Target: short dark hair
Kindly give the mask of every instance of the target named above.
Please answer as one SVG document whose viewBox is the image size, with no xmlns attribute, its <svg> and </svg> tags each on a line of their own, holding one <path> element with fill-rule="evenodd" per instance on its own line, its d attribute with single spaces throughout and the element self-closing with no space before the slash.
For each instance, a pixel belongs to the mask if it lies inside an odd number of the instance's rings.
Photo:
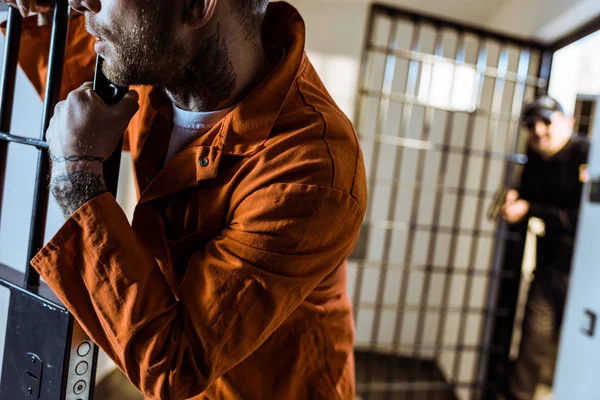
<svg viewBox="0 0 600 400">
<path fill-rule="evenodd" d="M 252 31 L 261 27 L 269 0 L 232 0 L 232 4 L 238 10 L 243 24 L 247 30 Z"/>
</svg>

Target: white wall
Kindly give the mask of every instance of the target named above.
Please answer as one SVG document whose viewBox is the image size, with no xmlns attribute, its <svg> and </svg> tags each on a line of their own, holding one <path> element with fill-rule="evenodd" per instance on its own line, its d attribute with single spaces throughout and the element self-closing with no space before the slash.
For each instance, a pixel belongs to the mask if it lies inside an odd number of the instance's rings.
<svg viewBox="0 0 600 400">
<path fill-rule="evenodd" d="M 592 95 L 600 95 L 600 51 L 600 31 L 558 51 L 555 55 L 553 63 L 551 82 L 549 93 L 557 99 L 565 107 L 565 111 L 572 115 L 574 111 L 576 98 L 578 94 Z"/>
<path fill-rule="evenodd" d="M 350 3 L 343 6 L 330 2 L 319 2 L 311 0 L 290 0 L 291 4 L 298 8 L 305 20 L 307 32 L 306 49 L 310 58 L 329 91 L 345 113 L 352 119 L 354 115 L 354 104 L 358 80 L 360 62 L 369 6 L 363 3 Z"/>
<path fill-rule="evenodd" d="M 523 38 L 535 38 L 540 41 L 550 43 L 562 37 L 600 14 L 600 3 L 596 0 L 454 0 L 386 0 L 379 3 L 387 4 L 420 13 L 437 16 L 441 18 L 448 19 Z M 302 3 L 314 2 L 319 3 L 334 3 L 340 7 L 353 7 L 358 4 L 368 4 L 374 2 L 370 0 L 301 0 Z M 290 1 L 295 4 L 294 0 Z"/>
</svg>

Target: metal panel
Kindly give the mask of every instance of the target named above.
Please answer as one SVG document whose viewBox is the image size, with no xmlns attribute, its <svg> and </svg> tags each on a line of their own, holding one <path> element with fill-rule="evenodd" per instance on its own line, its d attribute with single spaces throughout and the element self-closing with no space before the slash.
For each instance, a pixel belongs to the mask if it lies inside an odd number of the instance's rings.
<svg viewBox="0 0 600 400">
<path fill-rule="evenodd" d="M 374 5 L 370 15 L 361 71 L 355 121 L 365 156 L 368 176 L 370 202 L 359 243 L 350 261 L 351 290 L 357 327 L 357 391 L 360 398 L 409 399 L 467 399 L 483 397 L 486 388 L 492 387 L 497 375 L 487 373 L 494 354 L 508 354 L 508 346 L 498 345 L 493 334 L 497 319 L 512 321 L 515 309 L 497 304 L 502 281 L 520 282 L 519 271 L 505 269 L 502 264 L 506 243 L 521 244 L 521 235 L 485 217 L 497 188 L 511 184 L 515 166 L 525 161 L 518 125 L 522 104 L 533 99 L 537 91 L 546 87 L 549 65 L 542 63 L 545 48 L 541 45 L 434 18 L 417 15 L 386 6 Z"/>
<path fill-rule="evenodd" d="M 17 273 L 5 266 L 0 266 L 0 283 L 11 290 L 5 348 L 0 387 L 0 399 L 60 399 L 66 375 L 62 373 L 68 363 L 67 349 L 70 345 L 70 337 L 68 333 L 72 328 L 73 320 L 66 309 L 58 305 L 57 299 L 46 291 L 46 295 L 54 300 L 24 291 L 20 286 L 23 274 Z M 31 357 L 36 357 L 41 366 L 38 373 L 31 373 Z"/>
</svg>

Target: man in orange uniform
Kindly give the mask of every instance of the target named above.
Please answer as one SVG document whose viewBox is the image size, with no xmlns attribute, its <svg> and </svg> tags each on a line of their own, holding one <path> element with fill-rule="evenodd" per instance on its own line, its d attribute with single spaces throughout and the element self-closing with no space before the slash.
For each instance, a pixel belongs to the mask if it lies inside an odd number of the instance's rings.
<svg viewBox="0 0 600 400">
<path fill-rule="evenodd" d="M 31 262 L 98 345 L 114 360 L 135 386 L 149 398 L 166 400 L 203 399 L 354 399 L 352 312 L 346 292 L 347 258 L 355 244 L 366 207 L 365 171 L 358 141 L 349 121 L 333 102 L 304 53 L 305 29 L 302 18 L 290 4 L 255 0 L 71 0 L 71 6 L 83 15 L 71 19 L 63 95 L 69 97 L 58 105 L 47 134 L 53 165 L 50 190 L 68 219 L 56 235 Z M 132 225 L 104 186 L 101 167 L 127 126 L 127 144 L 133 159 L 139 199 Z M 21 65 L 38 91 L 43 90 L 50 30 L 32 17 L 25 20 Z M 108 108 L 91 90 L 89 82 L 93 74 L 94 49 L 106 59 L 104 72 L 116 85 L 140 85 L 119 104 Z M 9 0 L 25 14 L 36 10 L 33 0 Z"/>
</svg>

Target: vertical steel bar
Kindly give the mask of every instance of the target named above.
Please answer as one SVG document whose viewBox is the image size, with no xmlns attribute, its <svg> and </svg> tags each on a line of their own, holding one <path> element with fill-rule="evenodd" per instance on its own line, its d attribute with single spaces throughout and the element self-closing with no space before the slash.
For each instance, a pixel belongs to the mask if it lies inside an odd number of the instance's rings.
<svg viewBox="0 0 600 400">
<path fill-rule="evenodd" d="M 55 107 L 59 100 L 67 40 L 68 33 L 69 15 L 70 10 L 68 0 L 57 0 L 55 6 L 50 47 L 49 61 L 42 121 L 41 139 L 45 140 L 45 134 L 53 114 Z M 33 209 L 30 232 L 30 236 L 24 286 L 26 288 L 39 286 L 39 275 L 31 266 L 29 262 L 43 246 L 46 223 L 49 189 L 47 181 L 50 167 L 47 153 L 41 150 L 38 155 L 38 160 L 34 192 Z"/>
<path fill-rule="evenodd" d="M 396 61 L 395 55 L 393 54 L 395 49 L 391 48 L 388 52 L 387 58 L 384 66 L 382 86 L 380 90 L 377 112 L 377 119 L 375 129 L 376 132 L 383 131 L 389 110 L 389 96 L 383 96 L 384 93 L 391 93 L 395 71 Z M 368 198 L 373 199 L 376 193 L 375 189 L 377 180 L 377 165 L 381 147 L 380 143 L 374 142 L 372 154 L 369 168 L 368 181 Z M 353 305 L 354 309 L 354 317 L 358 325 L 358 312 L 360 308 L 360 304 L 362 292 L 362 283 L 364 275 L 364 260 L 361 260 L 358 266 L 355 282 Z M 396 24 L 393 21 L 388 36 L 388 45 L 394 45 Z M 367 221 L 372 221 L 373 207 L 368 207 L 368 212 Z M 363 88 L 366 88 L 367 77 L 365 80 Z M 372 18 L 376 18 L 377 14 L 373 13 Z M 373 229 L 367 225 L 366 229 Z"/>
<path fill-rule="evenodd" d="M 551 75 L 553 63 L 553 59 L 554 53 L 550 51 L 543 51 L 539 69 L 538 74 L 539 78 L 540 78 L 546 82 L 545 87 L 543 88 L 539 86 L 536 89 L 536 97 L 539 96 L 548 94 L 549 87 L 549 83 Z"/>
<path fill-rule="evenodd" d="M 0 89 L 0 131 L 10 133 L 16 76 L 20 46 L 20 40 L 22 24 L 22 18 L 18 10 L 10 6 L 8 12 L 5 44 L 3 62 L 2 79 Z M 7 162 L 8 146 L 8 142 L 4 141 L 0 141 L 0 221 L 2 214 L 2 208 Z"/>
<path fill-rule="evenodd" d="M 527 48 L 521 48 L 519 57 L 519 61 L 517 69 L 517 82 L 515 83 L 514 96 L 510 113 L 510 119 L 515 119 L 519 120 L 525 97 L 526 85 L 524 82 L 527 76 L 531 59 L 531 51 Z M 506 152 L 516 154 L 520 151 L 519 147 L 519 140 L 520 126 L 517 126 L 514 132 L 514 136 L 511 136 L 512 128 L 512 124 L 509 120 L 505 145 Z M 516 167 L 514 163 L 508 163 L 503 174 L 503 181 L 506 188 L 514 184 L 514 171 Z"/>
<path fill-rule="evenodd" d="M 444 192 L 440 189 L 436 194 L 434 202 L 434 213 L 432 217 L 432 226 L 430 248 L 426 260 L 426 267 L 430 273 L 426 275 L 424 282 L 422 291 L 421 304 L 428 305 L 429 301 L 431 282 L 431 273 L 433 268 L 438 241 L 438 230 L 440 222 L 443 198 Z M 437 174 L 437 179 L 436 184 L 443 186 L 448 165 L 453 123 L 456 111 L 448 111 L 443 127 L 444 135 L 440 162 Z M 456 69 L 460 65 L 465 62 L 466 53 L 463 30 L 457 33 L 457 42 L 454 54 L 454 58 L 456 63 L 453 69 L 451 88 L 449 95 L 450 104 L 452 109 L 452 100 L 456 82 Z M 419 358 L 422 345 L 423 345 L 423 333 L 425 325 L 425 318 L 419 318 L 415 339 L 415 357 Z M 443 345 L 439 339 L 439 335 L 437 335 L 434 350 Z M 416 371 L 412 371 L 413 376 L 419 376 L 420 372 L 418 368 Z M 444 314 L 448 311 L 442 311 L 440 315 Z M 440 329 L 439 321 L 436 329 Z M 459 235 L 453 235 L 456 239 Z M 434 356 L 435 361 L 438 356 Z"/>
<path fill-rule="evenodd" d="M 431 281 L 432 267 L 431 259 L 436 246 L 439 226 L 438 227 L 440 207 L 436 210 L 434 206 L 434 213 L 430 227 L 428 240 L 429 244 L 428 261 L 423 272 L 424 276 L 423 282 L 421 288 L 421 298 L 419 303 L 420 309 L 418 313 L 414 339 L 413 364 L 409 376 L 409 381 L 418 380 L 420 375 L 420 363 L 419 358 L 421 350 L 427 311 L 427 298 Z M 430 64 L 431 72 L 431 77 L 423 119 L 423 129 L 418 138 L 426 142 L 430 140 L 431 130 L 434 118 L 434 107 L 431 105 L 436 73 L 436 67 L 437 63 L 435 61 Z M 436 24 L 435 29 L 435 34 L 434 55 L 438 57 L 442 57 L 444 52 L 444 46 L 443 35 L 444 31 L 442 26 Z M 426 151 L 421 148 L 418 152 L 415 175 L 417 181 L 424 182 L 426 155 Z M 421 201 L 422 189 L 415 192 L 411 214 L 418 218 Z M 412 399 L 415 392 L 413 391 L 408 393 L 407 400 Z M 451 100 L 453 94 L 449 93 L 449 99 Z M 444 149 L 441 153 L 447 153 Z"/>
<path fill-rule="evenodd" d="M 466 187 L 468 167 L 471 154 L 470 152 L 471 146 L 475 132 L 475 127 L 476 113 L 470 113 L 468 118 L 464 143 L 463 148 L 464 148 L 459 169 L 459 180 L 458 187 L 462 188 Z M 450 239 L 449 250 L 447 258 L 447 265 L 441 298 L 444 305 L 449 303 L 452 284 L 452 277 L 455 272 L 456 258 L 458 245 L 458 235 L 452 235 Z M 479 83 L 476 96 L 476 105 L 479 109 L 483 93 L 485 78 L 484 72 L 487 66 L 488 53 L 486 43 L 487 38 L 480 38 L 477 51 L 477 64 L 476 69 L 479 76 Z M 438 328 L 436 340 L 436 347 L 434 350 L 434 359 L 439 359 L 443 348 L 447 319 L 447 313 L 441 313 L 438 322 Z M 463 208 L 463 202 L 466 197 L 464 191 L 457 193 L 454 216 L 452 222 L 453 227 L 459 226 L 462 219 Z M 452 134 L 453 124 L 446 124 L 446 130 L 445 139 L 449 142 Z M 452 121 L 456 115 L 451 114 Z M 461 57 L 467 57 L 464 53 Z M 454 381 L 454 376 L 450 378 Z"/>
<path fill-rule="evenodd" d="M 526 85 L 520 81 L 524 82 L 528 74 L 531 56 L 530 49 L 521 49 L 517 73 L 517 82 L 514 90 L 511 107 L 511 116 L 520 116 L 520 112 L 523 106 L 525 94 Z M 482 350 L 473 379 L 476 384 L 475 398 L 481 397 L 485 389 L 483 383 L 479 378 L 479 372 L 482 366 L 486 364 L 491 355 L 491 350 L 488 343 L 482 342 Z M 516 128 L 515 136 L 511 137 L 512 124 L 508 124 L 505 146 L 506 152 L 517 152 L 519 143 L 519 127 Z M 514 174 L 516 167 L 515 163 L 509 162 L 505 168 L 503 179 L 503 184 L 505 188 L 511 187 L 514 183 Z M 501 278 L 501 263 L 495 261 L 492 265 L 492 271 L 489 278 L 494 282 L 490 282 L 490 286 L 499 286 Z M 496 238 L 502 250 L 499 254 L 504 252 L 503 238 Z M 487 323 L 483 323 L 480 336 L 483 340 Z M 508 228 L 501 222 L 498 228 L 501 233 Z M 493 248 L 491 257 L 494 261 L 496 249 Z M 490 313 L 486 313 L 485 320 L 487 320 Z M 513 278 L 520 282 L 519 276 Z M 487 304 L 492 304 L 488 298 Z M 509 324 L 511 331 L 513 324 Z M 494 289 L 489 292 L 494 292 L 498 290 Z"/>
<path fill-rule="evenodd" d="M 388 52 L 385 66 L 381 92 L 380 92 L 378 116 L 375 129 L 376 133 L 383 131 L 388 117 L 390 104 L 389 96 L 383 96 L 383 94 L 389 95 L 392 91 L 392 87 L 396 70 L 397 59 L 394 53 L 397 49 L 397 34 L 398 20 L 392 19 L 387 41 Z M 376 186 L 379 156 L 381 144 L 374 141 L 373 155 L 371 158 L 369 181 L 368 187 L 370 192 L 369 198 L 373 199 L 376 194 Z M 361 260 L 358 267 L 356 283 L 354 295 L 355 299 L 355 314 L 360 308 L 360 303 L 362 287 L 362 281 L 365 269 L 365 260 Z M 372 351 L 367 354 L 365 370 L 363 378 L 365 382 L 371 382 L 372 376 L 372 363 Z M 373 211 L 373 207 L 369 207 L 369 215 L 368 220 L 372 220 Z M 366 393 L 366 399 L 368 400 L 370 393 Z M 375 315 L 381 311 L 376 309 Z"/>
<path fill-rule="evenodd" d="M 499 127 L 499 119 L 496 117 L 501 114 L 506 81 L 504 79 L 508 71 L 509 57 L 509 51 L 506 43 L 503 43 L 500 51 L 497 68 L 498 74 L 495 80 L 492 101 L 485 134 L 485 150 L 492 152 Z M 474 238 L 474 243 L 471 244 L 469 256 L 467 264 L 469 272 L 468 271 L 462 302 L 463 307 L 469 307 L 473 288 L 473 273 L 476 268 L 475 264 L 480 242 L 479 238 Z M 485 215 L 483 198 L 479 198 L 476 204 L 475 213 L 475 217 L 473 221 L 473 229 L 476 231 L 480 229 Z M 458 342 L 458 348 L 463 347 L 465 340 L 468 312 L 462 312 L 459 321 Z M 489 179 L 490 164 L 491 158 L 486 156 L 483 163 L 478 187 L 483 191 Z M 457 377 L 460 381 L 460 376 L 462 361 L 462 354 L 457 354 L 454 360 L 452 376 Z M 491 314 L 488 310 L 487 314 Z"/>
<path fill-rule="evenodd" d="M 406 301 L 406 296 L 411 269 L 407 267 L 412 264 L 412 260 L 414 244 L 414 240 L 416 232 L 415 228 L 416 224 L 415 201 L 413 201 L 413 207 L 410 223 L 406 232 L 406 249 L 404 255 L 403 265 L 405 266 L 402 275 L 401 287 L 398 298 L 396 311 L 397 315 L 394 327 L 392 342 L 392 348 L 394 352 L 399 352 L 400 348 Z M 405 95 L 410 98 L 414 96 L 417 90 L 419 73 L 421 62 L 416 60 L 410 60 L 407 82 L 405 89 Z M 400 133 L 400 137 L 407 137 L 413 110 L 413 104 L 409 102 L 403 104 Z M 415 18 L 411 48 L 412 52 L 419 52 L 422 32 L 422 21 Z M 396 369 L 394 368 L 389 370 L 387 380 L 391 381 L 396 374 Z M 397 157 L 397 165 L 401 166 L 404 153 L 404 147 Z M 420 188 L 415 188 L 415 192 L 419 193 Z M 389 397 L 390 393 L 386 393 L 386 397 Z"/>
<path fill-rule="evenodd" d="M 363 50 L 361 58 L 361 62 L 358 81 L 357 94 L 355 102 L 354 119 L 354 125 L 359 128 L 360 126 L 362 115 L 361 108 L 364 96 L 361 91 L 367 88 L 368 75 L 370 63 L 369 64 L 370 56 L 369 50 L 372 45 L 372 41 L 374 33 L 375 20 L 378 14 L 373 6 L 371 7 L 369 13 L 367 25 L 364 39 Z"/>
<path fill-rule="evenodd" d="M 371 331 L 370 344 L 371 349 L 369 354 L 373 353 L 376 349 L 379 336 L 382 312 L 382 305 L 384 301 L 385 287 L 387 280 L 387 275 L 389 271 L 393 232 L 392 230 L 387 230 L 385 234 L 384 241 L 382 260 L 377 288 L 376 305 Z M 394 154 L 394 165 L 392 171 L 392 182 L 399 182 L 402 163 L 402 153 L 400 148 L 396 146 Z M 398 187 L 391 191 L 388 208 L 387 220 L 392 220 L 396 213 L 396 208 L 398 201 Z M 372 361 L 367 358 L 366 380 L 369 384 L 372 379 Z M 415 28 L 413 32 L 411 49 L 418 49 L 418 41 L 414 42 L 418 35 Z M 397 22 L 396 20 L 394 31 L 394 42 L 397 41 Z M 403 121 L 404 115 L 404 108 L 403 106 L 400 117 L 400 121 Z M 409 83 L 410 72 L 407 70 L 407 88 Z M 396 42 L 393 47 L 397 47 Z"/>
<path fill-rule="evenodd" d="M 377 343 L 377 339 L 379 331 L 379 323 L 381 319 L 381 305 L 383 301 L 383 297 L 385 278 L 388 270 L 389 252 L 390 254 L 392 230 L 387 230 L 385 234 L 382 262 L 380 267 L 379 280 L 377 287 L 377 300 L 375 303 L 375 314 L 373 317 L 373 323 L 371 326 L 371 350 L 374 351 Z M 391 38 L 390 47 L 392 49 L 396 49 L 398 44 L 397 36 L 398 32 L 398 22 L 396 19 L 393 23 L 390 33 L 390 40 Z M 395 210 L 396 202 L 395 196 L 393 195 L 394 191 L 391 191 L 391 195 L 387 220 L 391 221 L 394 215 L 393 210 Z M 400 168 L 397 161 L 398 148 L 396 148 L 396 164 L 393 170 L 393 176 L 392 181 L 396 180 L 400 172 Z M 396 56 L 390 54 L 390 57 L 394 57 L 394 63 L 396 63 Z M 385 121 L 382 121 L 381 127 L 385 126 Z M 383 133 L 379 129 L 377 132 Z"/>
<path fill-rule="evenodd" d="M 502 352 L 493 358 L 489 352 L 481 356 L 477 371 L 478 376 L 477 383 L 482 386 L 482 393 L 481 398 L 486 398 L 492 394 L 491 380 L 497 379 L 497 370 L 507 361 L 510 350 L 510 344 L 517 304 L 516 299 L 520 282 L 520 263 L 517 269 L 519 273 L 516 278 L 509 280 L 496 279 L 491 282 L 493 284 L 488 291 L 487 303 L 488 307 L 498 307 L 499 303 L 510 303 L 509 316 L 501 317 L 488 314 L 485 319 L 481 341 L 484 347 L 488 348 L 492 346 L 501 348 Z M 504 268 L 508 268 L 507 261 L 519 262 L 523 258 L 524 239 L 508 248 L 506 240 L 499 240 L 494 248 L 492 267 L 494 273 L 499 272 Z M 538 70 L 538 77 L 549 83 L 552 61 L 552 53 L 544 51 Z M 495 329 L 501 320 L 508 329 L 510 333 L 499 332 Z M 498 229 L 499 233 L 508 230 L 507 223 L 501 222 Z M 539 87 L 536 90 L 536 96 L 547 92 L 547 85 L 545 90 Z M 502 301 L 502 296 L 506 294 L 512 297 Z M 510 179 L 507 173 L 506 179 Z"/>
<path fill-rule="evenodd" d="M 355 108 L 355 115 L 354 124 L 358 132 L 359 139 L 362 135 L 360 129 L 362 121 L 362 105 L 365 100 L 365 96 L 362 91 L 367 89 L 368 79 L 368 75 L 373 63 L 370 57 L 370 50 L 374 34 L 375 21 L 378 15 L 375 6 L 371 6 L 368 18 L 368 24 L 365 34 L 363 51 L 361 61 L 360 71 Z M 364 259 L 368 254 L 364 254 L 356 271 L 353 295 L 353 314 L 356 326 L 358 326 L 358 311 L 359 311 L 363 277 L 364 277 Z M 370 228 L 363 223 L 361 230 L 361 234 L 366 242 L 364 246 L 368 246 L 368 237 L 370 234 Z M 372 199 L 374 192 L 372 180 L 367 188 L 368 192 L 368 198 Z M 375 161 L 371 155 L 369 172 L 373 173 L 373 169 L 372 165 Z M 378 106 L 381 107 L 381 98 Z"/>
</svg>

